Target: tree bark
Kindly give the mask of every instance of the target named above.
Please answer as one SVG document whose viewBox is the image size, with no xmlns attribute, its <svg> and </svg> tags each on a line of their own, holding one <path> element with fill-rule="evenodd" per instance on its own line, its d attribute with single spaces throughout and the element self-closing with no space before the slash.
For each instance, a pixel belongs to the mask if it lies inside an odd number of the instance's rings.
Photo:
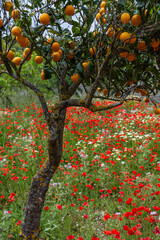
<svg viewBox="0 0 160 240">
<path fill-rule="evenodd" d="M 40 235 L 40 220 L 42 211 L 44 204 L 46 194 L 48 190 L 50 181 L 54 173 L 59 165 L 62 155 L 63 138 L 63 134 L 66 114 L 66 109 L 62 109 L 64 110 L 59 110 L 58 116 L 51 118 L 49 125 L 48 123 L 49 128 L 48 147 L 48 157 L 42 167 L 38 172 L 33 178 L 29 192 L 28 199 L 25 209 L 24 216 L 20 234 L 20 239 L 34 240 L 38 240 Z"/>
</svg>

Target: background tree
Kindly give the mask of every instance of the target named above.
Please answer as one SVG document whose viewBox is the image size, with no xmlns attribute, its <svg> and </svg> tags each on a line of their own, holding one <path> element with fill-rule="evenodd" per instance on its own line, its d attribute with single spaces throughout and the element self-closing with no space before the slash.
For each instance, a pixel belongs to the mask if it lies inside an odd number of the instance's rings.
<svg viewBox="0 0 160 240">
<path fill-rule="evenodd" d="M 146 101 L 149 101 L 149 96 L 158 92 L 160 88 L 159 74 L 160 16 L 160 5 L 158 1 L 137 0 L 101 1 L 93 0 L 79 1 L 75 0 L 71 1 L 39 1 L 29 1 L 25 2 L 16 0 L 14 1 L 4 1 L 1 6 L 0 31 L 0 41 L 1 75 L 7 75 L 19 83 L 35 92 L 40 101 L 48 128 L 49 135 L 48 140 L 48 157 L 42 167 L 34 177 L 31 185 L 25 210 L 23 222 L 20 237 L 23 239 L 39 239 L 40 227 L 40 218 L 50 180 L 59 165 L 62 154 L 63 133 L 67 106 L 81 106 L 95 112 L 97 111 L 110 109 L 121 105 L 127 100 L 127 96 L 131 93 L 139 92 L 143 96 L 147 96 Z M 47 86 L 56 87 L 56 90 L 59 100 L 52 108 L 50 113 L 48 109 L 47 103 L 42 92 L 42 82 L 48 80 Z M 25 67 L 26 62 L 33 58 L 33 52 L 37 55 L 33 60 L 38 64 L 42 64 L 42 71 L 39 75 L 39 80 L 35 82 L 30 75 L 26 74 Z M 97 106 L 92 101 L 97 98 L 114 100 L 114 104 Z M 75 92 L 84 88 L 85 94 L 80 98 L 75 97 Z M 17 42 L 24 52 L 17 53 Z M 160 109 L 155 108 L 155 113 L 160 114 Z"/>
</svg>

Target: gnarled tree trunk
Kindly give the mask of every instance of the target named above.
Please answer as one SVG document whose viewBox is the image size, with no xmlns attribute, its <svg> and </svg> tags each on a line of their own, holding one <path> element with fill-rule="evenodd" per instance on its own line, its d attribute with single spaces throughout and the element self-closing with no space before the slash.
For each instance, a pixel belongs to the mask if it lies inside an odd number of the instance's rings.
<svg viewBox="0 0 160 240">
<path fill-rule="evenodd" d="M 24 215 L 23 223 L 21 228 L 20 239 L 35 240 L 39 240 L 40 230 L 40 220 L 42 211 L 44 204 L 46 194 L 48 190 L 50 181 L 60 162 L 62 154 L 63 136 L 64 126 L 66 114 L 66 109 L 64 109 L 59 111 L 58 116 L 57 115 L 50 120 L 49 126 L 48 149 L 48 157 L 42 167 L 38 172 L 33 178 L 29 192 L 28 199 L 25 210 Z"/>
</svg>

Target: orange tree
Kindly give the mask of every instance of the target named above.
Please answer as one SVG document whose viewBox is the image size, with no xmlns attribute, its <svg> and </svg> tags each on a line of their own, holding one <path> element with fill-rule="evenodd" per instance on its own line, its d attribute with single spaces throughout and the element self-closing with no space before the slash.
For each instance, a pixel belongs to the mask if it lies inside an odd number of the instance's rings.
<svg viewBox="0 0 160 240">
<path fill-rule="evenodd" d="M 59 165 L 62 154 L 63 133 L 67 106 L 77 106 L 87 108 L 94 112 L 113 108 L 121 105 L 126 101 L 128 95 L 137 92 L 146 97 L 148 102 L 150 94 L 156 94 L 160 89 L 159 73 L 160 61 L 160 5 L 159 0 L 107 0 L 103 1 L 93 0 L 80 1 L 76 0 L 64 0 L 60 1 L 38 0 L 25 2 L 16 0 L 14 1 L 4 1 L 1 6 L 0 29 L 0 48 L 1 68 L 0 75 L 7 74 L 16 81 L 33 91 L 39 98 L 48 127 L 49 136 L 48 139 L 48 157 L 42 167 L 33 178 L 28 196 L 28 200 L 25 209 L 23 222 L 20 235 L 21 239 L 39 239 L 40 227 L 40 218 L 50 180 Z M 57 88 L 57 93 L 59 100 L 52 108 L 50 113 L 41 88 L 41 81 L 48 81 L 48 83 L 55 81 Z M 29 61 L 33 56 L 33 52 L 36 52 L 35 63 L 41 65 L 42 70 L 39 74 L 39 82 L 34 82 L 32 78 L 26 79 L 26 75 L 23 71 L 26 61 Z M 102 99 L 111 99 L 115 101 L 110 105 L 95 106 L 93 100 L 97 98 Z M 23 50 L 23 53 L 16 54 L 13 50 L 17 42 Z M 75 93 L 79 88 L 84 90 L 85 92 L 81 98 L 75 98 Z M 160 109 L 156 107 L 155 111 L 156 115 L 160 113 Z M 54 76 L 54 80 L 50 77 Z"/>
</svg>

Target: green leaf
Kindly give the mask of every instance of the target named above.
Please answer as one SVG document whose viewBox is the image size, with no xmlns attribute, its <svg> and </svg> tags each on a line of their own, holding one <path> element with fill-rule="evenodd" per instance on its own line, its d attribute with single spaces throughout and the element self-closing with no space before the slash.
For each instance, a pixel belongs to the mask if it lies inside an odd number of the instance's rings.
<svg viewBox="0 0 160 240">
<path fill-rule="evenodd" d="M 59 31 L 56 31 L 52 29 L 50 29 L 49 32 L 58 36 L 62 36 L 61 35 Z"/>
<path fill-rule="evenodd" d="M 14 4 L 16 8 L 19 8 L 20 4 L 19 6 L 19 1 L 18 0 L 14 0 Z"/>
<path fill-rule="evenodd" d="M 79 35 L 80 29 L 74 26 L 73 25 L 72 30 L 74 36 L 78 36 Z"/>
<path fill-rule="evenodd" d="M 78 63 L 76 67 L 77 71 L 82 74 L 83 72 L 84 74 L 84 69 L 81 63 Z"/>
<path fill-rule="evenodd" d="M 52 68 L 51 70 L 48 66 L 44 66 L 44 71 L 45 79 L 50 79 L 52 75 Z"/>
<path fill-rule="evenodd" d="M 94 65 L 91 63 L 89 63 L 87 67 L 87 70 L 91 73 L 92 73 L 94 69 Z"/>
<path fill-rule="evenodd" d="M 73 0 L 74 5 L 77 5 L 79 2 L 79 0 Z"/>
<path fill-rule="evenodd" d="M 71 33 L 69 29 L 67 28 L 66 27 L 63 31 L 63 34 L 67 34 L 71 35 Z"/>
<path fill-rule="evenodd" d="M 87 18 L 89 16 L 89 12 L 87 8 L 83 6 L 82 5 L 82 9 L 86 16 Z"/>
<path fill-rule="evenodd" d="M 79 22 L 72 20 L 68 21 L 68 23 L 70 23 L 68 24 L 79 27 L 80 23 L 79 25 Z"/>
<path fill-rule="evenodd" d="M 125 6 L 126 2 L 126 0 L 118 0 L 118 4 L 124 6 Z"/>
</svg>

